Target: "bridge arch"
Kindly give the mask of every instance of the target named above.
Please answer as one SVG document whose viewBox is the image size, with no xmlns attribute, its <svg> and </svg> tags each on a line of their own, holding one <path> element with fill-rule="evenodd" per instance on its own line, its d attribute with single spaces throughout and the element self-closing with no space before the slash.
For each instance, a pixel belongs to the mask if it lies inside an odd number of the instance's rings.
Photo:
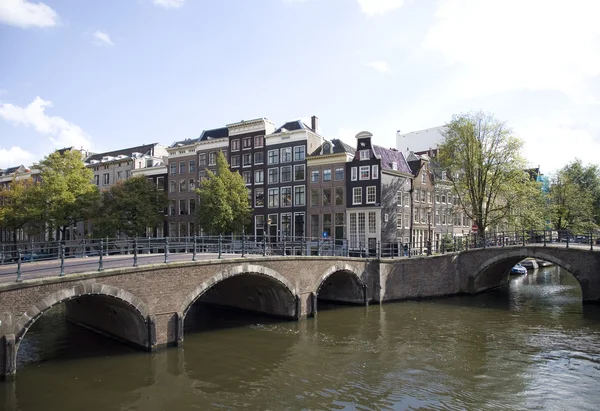
<svg viewBox="0 0 600 411">
<path fill-rule="evenodd" d="M 209 279 L 203 282 L 187 295 L 180 307 L 179 312 L 181 315 L 181 321 L 183 322 L 192 305 L 208 291 L 218 284 L 228 279 L 246 274 L 255 275 L 275 281 L 282 289 L 286 291 L 289 297 L 295 301 L 299 298 L 295 286 L 281 274 L 274 270 L 260 265 L 246 263 L 241 265 L 231 267 L 216 274 Z M 297 306 L 294 306 L 294 316 L 298 317 Z"/>
<path fill-rule="evenodd" d="M 362 273 L 350 264 L 344 263 L 337 263 L 328 268 L 321 276 L 316 288 L 314 294 L 317 299 L 326 300 L 334 302 L 354 304 L 361 304 L 366 303 L 366 285 L 362 278 Z"/>
</svg>

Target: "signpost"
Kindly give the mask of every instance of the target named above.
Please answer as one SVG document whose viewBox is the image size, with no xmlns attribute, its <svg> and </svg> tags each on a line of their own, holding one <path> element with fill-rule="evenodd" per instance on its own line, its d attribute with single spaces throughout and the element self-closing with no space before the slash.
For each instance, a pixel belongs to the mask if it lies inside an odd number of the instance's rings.
<svg viewBox="0 0 600 411">
<path fill-rule="evenodd" d="M 471 229 L 473 233 L 477 233 L 478 231 L 478 225 L 475 223 L 474 222 L 471 228 Z"/>
</svg>

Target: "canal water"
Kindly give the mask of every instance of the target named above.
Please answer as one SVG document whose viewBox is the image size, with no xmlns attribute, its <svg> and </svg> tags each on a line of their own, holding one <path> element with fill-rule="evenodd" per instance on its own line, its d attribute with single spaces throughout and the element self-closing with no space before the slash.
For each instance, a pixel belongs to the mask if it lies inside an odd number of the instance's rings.
<svg viewBox="0 0 600 411">
<path fill-rule="evenodd" d="M 59 309 L 43 316 L 27 334 L 19 351 L 17 380 L 0 384 L 0 409 L 8 411 L 73 410 L 317 410 L 394 410 L 417 409 L 446 410 L 509 410 L 532 409 L 557 410 L 597 410 L 600 406 L 600 306 L 582 306 L 580 286 L 570 274 L 556 267 L 546 267 L 512 280 L 509 287 L 479 295 L 414 302 L 404 302 L 366 307 L 340 307 L 320 311 L 316 318 L 296 323 L 245 317 L 224 311 L 211 313 L 210 321 L 187 325 L 184 347 L 165 350 L 152 354 L 138 352 L 65 322 Z"/>
</svg>

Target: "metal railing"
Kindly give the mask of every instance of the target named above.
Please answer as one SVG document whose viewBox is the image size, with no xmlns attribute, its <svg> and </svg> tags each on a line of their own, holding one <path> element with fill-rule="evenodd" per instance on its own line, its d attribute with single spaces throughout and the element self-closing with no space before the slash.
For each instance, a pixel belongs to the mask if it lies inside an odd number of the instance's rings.
<svg viewBox="0 0 600 411">
<path fill-rule="evenodd" d="M 16 274 L 16 280 L 20 282 L 25 271 L 33 276 L 50 275 L 81 272 L 102 271 L 108 263 L 113 267 L 137 266 L 141 264 L 167 263 L 171 261 L 196 261 L 200 258 L 226 258 L 252 255 L 261 256 L 331 256 L 373 258 L 409 258 L 417 256 L 448 253 L 480 248 L 536 245 L 567 248 L 600 249 L 600 232 L 576 233 L 568 231 L 538 230 L 522 230 L 509 232 L 489 232 L 484 235 L 473 233 L 463 236 L 445 236 L 431 241 L 424 239 L 414 243 L 386 242 L 307 237 L 290 237 L 231 235 L 160 238 L 149 237 L 120 239 L 116 238 L 87 239 L 78 241 L 0 244 L 0 280 Z"/>
</svg>

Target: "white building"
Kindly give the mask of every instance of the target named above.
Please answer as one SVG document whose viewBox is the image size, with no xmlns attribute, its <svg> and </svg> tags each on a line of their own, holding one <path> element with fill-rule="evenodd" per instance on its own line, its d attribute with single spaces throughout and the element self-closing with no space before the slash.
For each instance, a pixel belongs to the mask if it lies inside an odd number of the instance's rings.
<svg viewBox="0 0 600 411">
<path fill-rule="evenodd" d="M 396 148 L 406 156 L 412 152 L 417 153 L 424 153 L 431 149 L 436 150 L 441 142 L 444 140 L 443 134 L 445 130 L 445 126 L 439 126 L 418 131 L 408 132 L 410 133 L 401 134 L 399 129 L 397 132 L 396 139 Z"/>
</svg>

